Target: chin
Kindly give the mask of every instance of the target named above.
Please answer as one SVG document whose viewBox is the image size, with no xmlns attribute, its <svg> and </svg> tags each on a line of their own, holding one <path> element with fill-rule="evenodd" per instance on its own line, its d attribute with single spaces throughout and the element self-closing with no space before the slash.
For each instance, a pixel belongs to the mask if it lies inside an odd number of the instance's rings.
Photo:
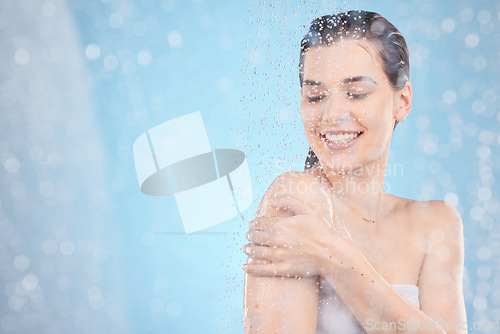
<svg viewBox="0 0 500 334">
<path fill-rule="evenodd" d="M 339 175 L 348 174 L 350 174 L 358 169 L 359 169 L 360 165 L 361 164 L 357 163 L 350 161 L 341 160 L 337 158 L 333 158 L 327 159 L 328 158 L 320 159 L 322 158 L 318 156 L 320 165 L 326 168 L 331 172 L 333 172 Z"/>
</svg>

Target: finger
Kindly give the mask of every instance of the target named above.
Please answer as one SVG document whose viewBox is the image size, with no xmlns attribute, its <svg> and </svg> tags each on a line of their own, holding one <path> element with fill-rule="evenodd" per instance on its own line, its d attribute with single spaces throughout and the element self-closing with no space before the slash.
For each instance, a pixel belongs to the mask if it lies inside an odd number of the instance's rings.
<svg viewBox="0 0 500 334">
<path fill-rule="evenodd" d="M 254 230 L 250 230 L 246 233 L 246 237 L 249 242 L 260 245 L 267 245 L 267 246 L 271 245 L 272 241 L 274 240 L 271 234 L 265 231 Z"/>
<path fill-rule="evenodd" d="M 247 260 L 247 264 L 268 264 L 272 262 L 262 259 L 257 259 L 248 257 Z"/>
<path fill-rule="evenodd" d="M 285 257 L 285 250 L 281 247 L 276 247 L 278 248 L 264 246 L 254 245 L 247 245 L 244 250 L 244 253 L 250 257 L 256 259 L 263 259 L 267 260 L 271 262 L 275 262 L 282 261 Z"/>
<path fill-rule="evenodd" d="M 281 263 L 272 263 L 268 264 L 246 264 L 242 265 L 242 269 L 248 274 L 256 276 L 279 277 L 286 277 L 288 278 L 293 277 L 297 277 L 287 269 L 286 265 Z"/>
<path fill-rule="evenodd" d="M 269 201 L 269 205 L 273 207 L 280 208 L 291 212 L 295 215 L 308 215 L 315 214 L 315 211 L 309 206 L 303 202 L 297 199 L 290 195 L 282 195 L 284 196 L 272 197 Z"/>
<path fill-rule="evenodd" d="M 294 244 L 294 238 L 287 238 L 282 234 L 277 235 L 277 234 L 264 231 L 252 230 L 246 233 L 247 240 L 255 244 L 265 246 L 273 247 L 277 247 L 292 248 Z"/>
<path fill-rule="evenodd" d="M 272 231 L 275 225 L 279 220 L 279 218 L 277 217 L 257 217 L 249 223 L 249 229 L 259 230 L 264 231 Z"/>
</svg>

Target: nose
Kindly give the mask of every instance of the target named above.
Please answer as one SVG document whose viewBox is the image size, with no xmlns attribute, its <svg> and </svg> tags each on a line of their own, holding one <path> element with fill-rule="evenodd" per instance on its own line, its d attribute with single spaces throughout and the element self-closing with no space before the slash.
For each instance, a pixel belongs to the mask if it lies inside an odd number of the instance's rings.
<svg viewBox="0 0 500 334">
<path fill-rule="evenodd" d="M 328 102 L 324 104 L 323 116 L 322 114 L 324 120 L 329 123 L 338 124 L 349 121 L 352 121 L 354 118 L 351 111 L 351 104 L 349 100 L 344 97 L 338 91 L 334 91 L 330 93 L 326 102 Z"/>
</svg>

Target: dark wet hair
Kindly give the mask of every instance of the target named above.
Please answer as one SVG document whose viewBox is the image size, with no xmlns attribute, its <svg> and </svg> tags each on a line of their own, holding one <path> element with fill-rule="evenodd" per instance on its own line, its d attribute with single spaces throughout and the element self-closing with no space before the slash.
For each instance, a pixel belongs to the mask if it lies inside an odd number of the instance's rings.
<svg viewBox="0 0 500 334">
<path fill-rule="evenodd" d="M 331 45 L 339 39 L 344 38 L 365 39 L 371 42 L 375 46 L 378 53 L 378 57 L 389 82 L 394 90 L 400 90 L 405 87 L 406 83 L 409 79 L 410 72 L 409 65 L 409 52 L 405 39 L 396 27 L 378 13 L 360 10 L 351 10 L 351 11 L 330 15 L 326 15 L 313 20 L 307 33 L 301 41 L 301 48 L 299 64 L 299 74 L 300 84 L 302 87 L 304 72 L 304 60 L 307 49 L 321 45 Z M 318 158 L 310 147 L 305 164 L 305 169 L 310 168 L 318 162 Z M 398 122 L 396 121 L 394 129 Z"/>
</svg>

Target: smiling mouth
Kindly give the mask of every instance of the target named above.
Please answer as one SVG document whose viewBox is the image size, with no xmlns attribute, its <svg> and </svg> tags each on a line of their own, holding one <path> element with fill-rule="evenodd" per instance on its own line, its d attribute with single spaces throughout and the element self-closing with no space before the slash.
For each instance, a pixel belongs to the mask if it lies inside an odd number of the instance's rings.
<svg viewBox="0 0 500 334">
<path fill-rule="evenodd" d="M 321 137 L 323 141 L 332 143 L 337 145 L 341 145 L 346 144 L 355 139 L 363 133 L 364 132 L 342 132 L 340 133 L 323 133 L 322 132 Z"/>
</svg>

